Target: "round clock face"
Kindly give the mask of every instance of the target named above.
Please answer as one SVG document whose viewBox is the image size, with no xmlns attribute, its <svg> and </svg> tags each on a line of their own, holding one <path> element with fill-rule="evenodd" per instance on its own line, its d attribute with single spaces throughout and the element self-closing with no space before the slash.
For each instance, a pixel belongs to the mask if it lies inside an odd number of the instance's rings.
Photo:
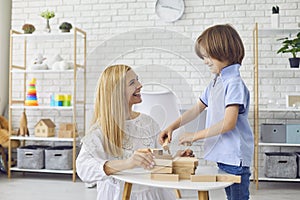
<svg viewBox="0 0 300 200">
<path fill-rule="evenodd" d="M 184 12 L 184 1 L 182 0 L 157 0 L 155 8 L 155 11 L 159 18 L 167 22 L 173 22 L 179 19 L 180 19 Z"/>
</svg>

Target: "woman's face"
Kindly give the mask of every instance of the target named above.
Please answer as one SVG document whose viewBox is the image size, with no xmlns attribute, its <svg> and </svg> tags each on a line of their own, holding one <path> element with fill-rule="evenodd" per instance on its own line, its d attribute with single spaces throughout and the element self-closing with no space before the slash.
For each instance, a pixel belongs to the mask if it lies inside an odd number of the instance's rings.
<svg viewBox="0 0 300 200">
<path fill-rule="evenodd" d="M 142 87 L 142 86 L 138 79 L 138 77 L 134 71 L 133 70 L 129 70 L 126 75 L 126 98 L 129 104 L 130 109 L 131 107 L 131 106 L 135 104 L 143 102 L 142 101 L 140 92 Z"/>
</svg>

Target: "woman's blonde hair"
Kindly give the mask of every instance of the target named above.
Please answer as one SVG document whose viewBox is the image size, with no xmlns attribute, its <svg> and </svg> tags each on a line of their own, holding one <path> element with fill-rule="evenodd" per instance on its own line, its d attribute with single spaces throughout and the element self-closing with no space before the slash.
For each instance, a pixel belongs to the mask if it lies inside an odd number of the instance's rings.
<svg viewBox="0 0 300 200">
<path fill-rule="evenodd" d="M 96 91 L 95 103 L 94 108 L 94 112 L 91 124 L 96 124 L 100 125 L 104 137 L 104 147 L 106 152 L 111 155 L 118 157 L 123 155 L 122 145 L 124 134 L 123 129 L 124 131 L 125 114 L 128 109 L 128 102 L 126 102 L 126 92 L 125 94 L 126 79 L 125 77 L 127 72 L 132 68 L 125 65 L 114 65 L 106 68 L 102 73 L 98 81 L 98 85 Z"/>
<path fill-rule="evenodd" d="M 209 28 L 204 31 L 198 38 L 195 45 L 195 49 L 196 53 L 199 57 L 203 59 L 203 56 L 200 50 L 201 46 L 205 50 L 209 57 L 216 59 L 222 62 L 228 62 L 228 65 L 240 63 L 241 64 L 244 57 L 244 46 L 242 41 L 238 33 L 232 26 L 228 24 L 222 25 L 216 25 Z"/>
</svg>

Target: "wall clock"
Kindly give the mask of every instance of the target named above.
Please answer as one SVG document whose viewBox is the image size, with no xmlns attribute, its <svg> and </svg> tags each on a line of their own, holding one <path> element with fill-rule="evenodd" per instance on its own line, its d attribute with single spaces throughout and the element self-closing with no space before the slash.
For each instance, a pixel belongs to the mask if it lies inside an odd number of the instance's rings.
<svg viewBox="0 0 300 200">
<path fill-rule="evenodd" d="M 173 22 L 179 20 L 182 16 L 184 12 L 184 1 L 182 0 L 157 0 L 155 8 L 156 15 L 162 20 L 166 22 Z"/>
</svg>

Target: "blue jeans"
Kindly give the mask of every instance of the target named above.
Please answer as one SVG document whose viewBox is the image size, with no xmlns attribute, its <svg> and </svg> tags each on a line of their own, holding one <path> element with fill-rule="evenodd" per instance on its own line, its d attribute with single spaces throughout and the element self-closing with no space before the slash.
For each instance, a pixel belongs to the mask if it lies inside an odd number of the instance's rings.
<svg viewBox="0 0 300 200">
<path fill-rule="evenodd" d="M 236 175 L 240 175 L 241 177 L 241 183 L 236 183 L 232 185 L 225 188 L 225 190 L 227 197 L 228 200 L 249 200 L 250 192 L 249 194 L 250 177 L 251 173 L 249 167 L 241 166 L 237 166 L 227 165 L 222 163 L 218 163 L 218 168 L 230 174 Z"/>
</svg>

